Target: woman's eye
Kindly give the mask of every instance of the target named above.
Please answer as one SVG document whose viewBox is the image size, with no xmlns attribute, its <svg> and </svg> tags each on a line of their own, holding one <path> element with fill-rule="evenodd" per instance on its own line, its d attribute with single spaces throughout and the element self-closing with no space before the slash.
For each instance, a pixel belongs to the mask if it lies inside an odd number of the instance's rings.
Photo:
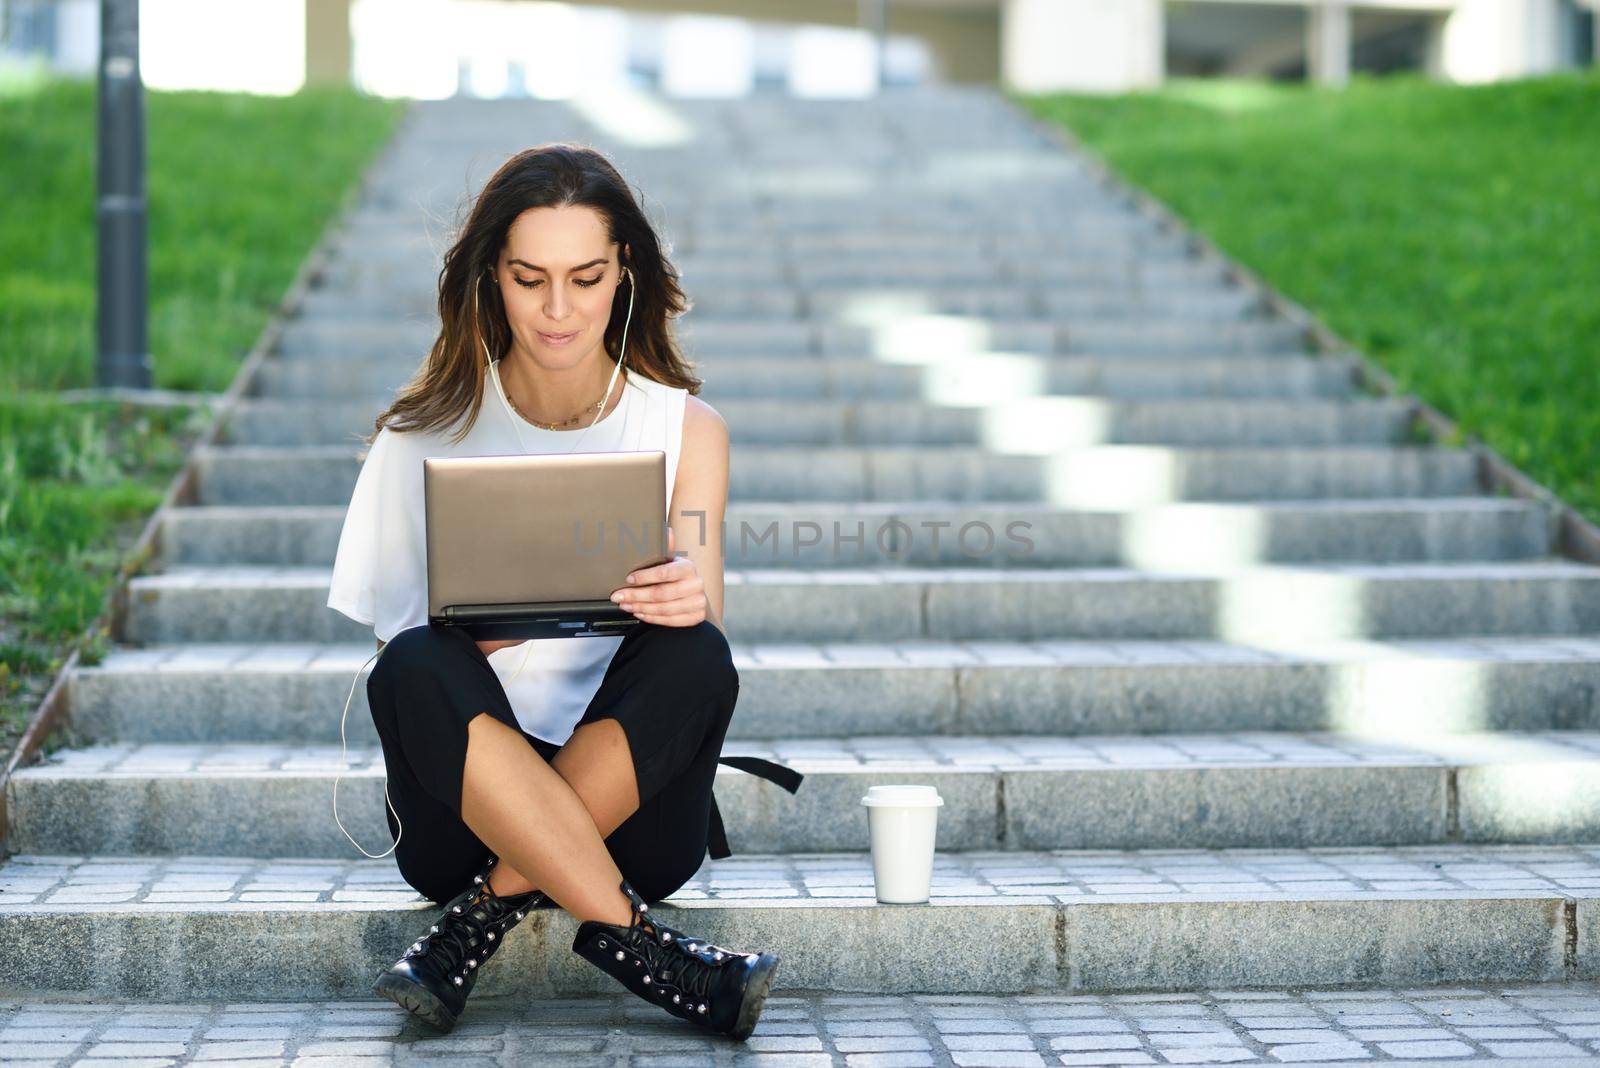
<svg viewBox="0 0 1600 1068">
<path fill-rule="evenodd" d="M 603 276 L 590 280 L 575 280 L 576 284 L 587 288 L 597 285 L 603 280 Z M 522 279 L 514 279 L 518 285 L 528 289 L 534 288 L 543 282 L 539 279 L 524 282 Z"/>
</svg>

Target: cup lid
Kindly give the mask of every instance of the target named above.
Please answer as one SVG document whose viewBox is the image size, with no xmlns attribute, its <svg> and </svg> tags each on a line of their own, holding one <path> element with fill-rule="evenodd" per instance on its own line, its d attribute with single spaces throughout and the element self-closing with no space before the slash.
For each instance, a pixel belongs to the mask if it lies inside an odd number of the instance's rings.
<svg viewBox="0 0 1600 1068">
<path fill-rule="evenodd" d="M 861 798 L 861 804 L 868 806 L 923 807 L 938 807 L 944 804 L 935 787 L 930 785 L 896 784 L 870 786 L 866 795 Z"/>
</svg>

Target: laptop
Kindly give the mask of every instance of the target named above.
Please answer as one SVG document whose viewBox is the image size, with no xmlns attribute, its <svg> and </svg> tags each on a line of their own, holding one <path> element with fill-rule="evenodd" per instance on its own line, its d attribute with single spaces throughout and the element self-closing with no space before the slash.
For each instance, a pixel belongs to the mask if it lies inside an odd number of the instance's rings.
<svg viewBox="0 0 1600 1068">
<path fill-rule="evenodd" d="M 615 635 L 639 624 L 638 619 L 609 600 L 613 591 L 627 586 L 626 576 L 636 569 L 670 561 L 666 548 L 665 451 L 644 450 L 586 453 L 424 458 L 428 616 L 431 622 L 459 627 L 477 641 Z"/>
</svg>

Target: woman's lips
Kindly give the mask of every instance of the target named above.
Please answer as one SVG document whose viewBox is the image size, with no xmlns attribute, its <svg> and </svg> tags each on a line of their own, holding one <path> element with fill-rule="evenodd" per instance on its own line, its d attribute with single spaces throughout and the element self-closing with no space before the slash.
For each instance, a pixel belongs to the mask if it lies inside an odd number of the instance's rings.
<svg viewBox="0 0 1600 1068">
<path fill-rule="evenodd" d="M 559 346 L 569 343 L 577 336 L 577 332 L 575 331 L 564 335 L 553 335 L 539 332 L 540 339 L 547 344 Z"/>
</svg>

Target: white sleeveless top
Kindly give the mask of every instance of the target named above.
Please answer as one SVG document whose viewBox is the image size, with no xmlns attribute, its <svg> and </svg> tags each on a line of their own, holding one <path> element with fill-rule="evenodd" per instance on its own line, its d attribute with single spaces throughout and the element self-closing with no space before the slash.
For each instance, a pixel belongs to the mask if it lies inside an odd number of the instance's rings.
<svg viewBox="0 0 1600 1068">
<path fill-rule="evenodd" d="M 473 428 L 458 444 L 447 440 L 453 427 L 429 432 L 379 430 L 358 476 L 339 540 L 327 605 L 354 620 L 372 626 L 376 638 L 386 642 L 400 631 L 427 623 L 426 551 L 422 461 L 427 456 L 510 455 L 528 453 L 664 450 L 667 502 L 672 500 L 688 392 L 625 370 L 623 398 L 579 440 L 585 429 L 553 431 L 534 426 L 510 409 L 490 382 L 485 382 L 484 402 Z M 555 745 L 564 744 L 594 696 L 622 636 L 530 640 L 488 654 L 522 730 Z"/>
</svg>

